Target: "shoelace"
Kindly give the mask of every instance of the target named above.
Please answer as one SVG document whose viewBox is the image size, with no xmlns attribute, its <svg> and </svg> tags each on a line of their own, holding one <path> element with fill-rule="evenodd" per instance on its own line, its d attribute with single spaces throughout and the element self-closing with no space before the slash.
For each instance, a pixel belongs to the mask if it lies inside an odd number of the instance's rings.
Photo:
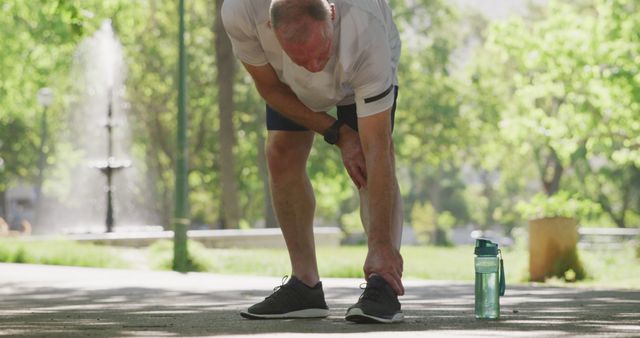
<svg viewBox="0 0 640 338">
<path fill-rule="evenodd" d="M 266 298 L 267 299 L 272 297 L 282 289 L 283 290 L 289 287 L 285 284 L 289 281 L 289 277 L 288 275 L 284 275 L 281 281 L 281 285 L 274 287 L 273 291 L 274 291 L 273 293 Z"/>
<path fill-rule="evenodd" d="M 364 290 L 364 291 L 359 298 L 359 302 L 361 300 L 373 300 L 375 301 L 379 299 L 380 295 L 380 291 L 375 288 L 371 287 L 369 287 L 368 283 L 365 282 L 360 284 L 360 289 Z"/>
</svg>

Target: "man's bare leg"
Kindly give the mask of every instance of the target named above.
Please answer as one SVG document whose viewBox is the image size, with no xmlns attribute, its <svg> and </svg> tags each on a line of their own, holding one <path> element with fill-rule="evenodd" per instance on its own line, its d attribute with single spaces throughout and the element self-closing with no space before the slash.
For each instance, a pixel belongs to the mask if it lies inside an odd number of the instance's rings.
<svg viewBox="0 0 640 338">
<path fill-rule="evenodd" d="M 292 269 L 292 274 L 309 286 L 314 286 L 319 280 L 315 249 L 313 229 L 313 222 L 315 207 L 315 199 L 310 180 L 306 171 L 306 164 L 313 141 L 314 136 L 313 132 L 295 131 L 269 131 L 267 143 L 267 158 L 270 176 L 269 175 L 273 204 L 289 253 Z"/>
<path fill-rule="evenodd" d="M 394 178 L 395 194 L 395 201 L 393 211 L 393 218 L 394 222 L 392 226 L 392 233 L 390 234 L 394 247 L 398 250 L 400 250 L 402 237 L 403 216 L 402 209 L 402 201 L 397 181 Z M 369 193 L 367 188 L 363 188 L 359 190 L 360 200 L 360 215 L 366 233 L 368 234 L 370 221 L 369 210 Z"/>
</svg>

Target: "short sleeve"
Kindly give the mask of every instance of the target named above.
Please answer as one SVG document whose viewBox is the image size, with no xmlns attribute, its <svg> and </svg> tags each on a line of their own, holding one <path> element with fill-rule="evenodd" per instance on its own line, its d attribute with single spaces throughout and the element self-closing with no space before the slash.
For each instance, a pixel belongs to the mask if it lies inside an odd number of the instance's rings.
<svg viewBox="0 0 640 338">
<path fill-rule="evenodd" d="M 376 27 L 369 27 L 374 30 L 379 29 L 380 31 L 373 34 L 367 34 L 370 38 L 362 49 L 357 59 L 351 81 L 352 86 L 354 91 L 358 117 L 364 117 L 376 114 L 392 107 L 394 100 L 394 92 L 393 88 L 395 79 L 394 66 L 392 59 L 391 52 L 384 28 L 380 26 Z"/>
<path fill-rule="evenodd" d="M 260 66 L 268 63 L 265 53 L 260 43 L 256 28 L 256 17 L 253 5 L 250 0 L 228 0 L 223 2 L 221 13 L 223 24 L 232 44 L 234 54 L 243 62 L 255 66 Z"/>
</svg>

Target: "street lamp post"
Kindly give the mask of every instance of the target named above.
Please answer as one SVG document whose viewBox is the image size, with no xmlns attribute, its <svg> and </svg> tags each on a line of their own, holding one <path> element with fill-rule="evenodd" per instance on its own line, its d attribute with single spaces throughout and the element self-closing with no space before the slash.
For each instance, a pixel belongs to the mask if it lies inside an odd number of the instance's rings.
<svg viewBox="0 0 640 338">
<path fill-rule="evenodd" d="M 184 0 L 180 0 L 178 5 L 179 17 L 179 56 L 178 79 L 178 103 L 177 136 L 176 177 L 175 207 L 174 214 L 174 255 L 173 270 L 181 272 L 186 272 L 188 268 L 188 258 L 187 231 L 190 221 L 189 217 L 187 171 L 188 172 L 187 158 L 188 154 L 187 139 L 187 125 L 188 121 L 187 108 L 186 78 L 187 74 L 187 63 L 185 41 Z"/>
<path fill-rule="evenodd" d="M 38 161 L 38 174 L 35 191 L 36 205 L 36 225 L 40 220 L 41 203 L 42 193 L 42 188 L 44 177 L 44 171 L 46 160 L 45 145 L 47 141 L 47 110 L 53 102 L 54 94 L 52 89 L 46 87 L 39 90 L 37 94 L 38 103 L 43 106 L 43 110 L 41 118 L 40 133 L 39 158 Z"/>
</svg>

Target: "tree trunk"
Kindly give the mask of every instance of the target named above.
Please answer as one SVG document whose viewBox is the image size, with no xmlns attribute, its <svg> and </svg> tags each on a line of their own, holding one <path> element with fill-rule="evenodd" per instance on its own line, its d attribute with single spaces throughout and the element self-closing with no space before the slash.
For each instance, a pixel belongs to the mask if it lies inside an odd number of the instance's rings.
<svg viewBox="0 0 640 338">
<path fill-rule="evenodd" d="M 6 191 L 2 190 L 0 190 L 0 217 L 6 219 L 6 196 Z"/>
<path fill-rule="evenodd" d="M 542 184 L 545 192 L 547 196 L 551 196 L 559 191 L 560 183 L 564 170 L 564 169 L 554 149 L 548 146 L 548 153 L 545 159 L 545 163 L 542 163 L 542 154 L 543 150 L 539 150 L 535 152 L 536 161 L 538 162 Z"/>
<path fill-rule="evenodd" d="M 223 218 L 222 222 L 226 228 L 239 228 L 240 212 L 238 197 L 238 185 L 234 168 L 235 160 L 234 156 L 235 136 L 235 129 L 233 123 L 234 102 L 233 97 L 233 89 L 235 70 L 235 62 L 230 41 L 224 29 L 221 18 L 221 8 L 224 0 L 216 0 L 216 19 L 214 25 L 216 66 L 217 70 L 218 96 L 218 105 L 220 116 L 219 142 L 220 146 L 219 152 L 220 162 L 222 194 L 222 210 Z"/>
<path fill-rule="evenodd" d="M 482 191 L 483 196 L 487 198 L 488 203 L 485 211 L 486 213 L 484 221 L 485 224 L 480 226 L 483 229 L 489 229 L 495 222 L 493 215 L 496 208 L 496 204 L 494 200 L 494 190 L 493 183 L 491 177 L 492 172 L 482 171 L 480 174 L 480 176 L 483 188 Z"/>
</svg>

